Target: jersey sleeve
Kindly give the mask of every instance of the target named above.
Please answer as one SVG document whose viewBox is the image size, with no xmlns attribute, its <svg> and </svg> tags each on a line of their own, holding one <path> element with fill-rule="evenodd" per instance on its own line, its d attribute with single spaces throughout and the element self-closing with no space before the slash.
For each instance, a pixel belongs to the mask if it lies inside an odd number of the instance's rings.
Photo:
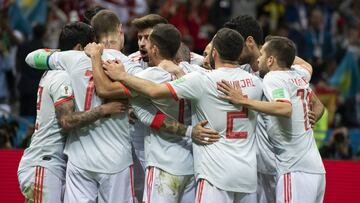
<svg viewBox="0 0 360 203">
<path fill-rule="evenodd" d="M 200 55 L 193 52 L 191 52 L 190 55 L 190 63 L 196 65 L 200 66 L 203 65 L 204 57 Z"/>
<path fill-rule="evenodd" d="M 165 118 L 165 115 L 161 112 L 152 104 L 151 100 L 143 97 L 138 97 L 136 98 L 131 100 L 131 104 L 134 110 L 134 112 L 138 119 L 142 123 L 146 126 L 154 129 L 159 130 Z"/>
<path fill-rule="evenodd" d="M 286 81 L 285 81 L 280 77 L 282 76 L 276 76 L 275 74 L 267 73 L 269 74 L 265 76 L 263 81 L 264 93 L 266 97 L 269 101 L 275 101 L 286 102 L 291 104 L 290 95 L 287 86 Z"/>
<path fill-rule="evenodd" d="M 169 82 L 167 81 L 171 80 L 171 74 L 168 72 L 159 68 L 155 67 L 150 67 L 148 68 L 135 74 L 135 76 L 146 80 L 152 81 L 152 82 L 160 84 L 160 83 Z"/>
<path fill-rule="evenodd" d="M 177 100 L 180 98 L 194 100 L 198 100 L 196 99 L 200 98 L 203 93 L 203 87 L 202 89 L 203 81 L 203 76 L 201 73 L 197 72 L 192 72 L 176 80 L 166 83 L 167 86 L 171 92 L 175 100 Z"/>
<path fill-rule="evenodd" d="M 57 75 L 56 79 L 52 81 L 52 83 L 50 86 L 50 93 L 54 103 L 54 106 L 57 106 L 65 102 L 73 99 L 74 98 L 73 91 L 72 86 L 71 88 L 69 76 L 65 73 L 59 73 L 61 74 Z"/>
<path fill-rule="evenodd" d="M 139 72 L 143 70 L 140 63 L 132 61 L 131 59 L 119 51 L 111 50 L 104 50 L 102 57 L 103 60 L 112 60 L 116 59 L 121 61 L 123 63 L 125 71 L 131 75 L 134 75 Z"/>
<path fill-rule="evenodd" d="M 64 51 L 62 52 L 55 52 L 49 56 L 48 63 L 48 65 L 49 69 L 56 70 L 64 70 L 69 73 L 72 71 L 73 64 L 74 64 L 85 54 L 84 52 L 76 51 Z"/>
<path fill-rule="evenodd" d="M 197 71 L 198 72 L 207 72 L 207 70 L 196 64 L 191 64 L 187 62 L 181 62 L 180 61 L 179 66 L 185 73 L 189 73 Z"/>
<path fill-rule="evenodd" d="M 309 83 L 311 79 L 311 75 L 309 71 L 310 70 L 308 70 L 304 67 L 300 65 L 292 65 L 291 68 L 293 69 L 305 78 L 305 80 Z"/>
<path fill-rule="evenodd" d="M 45 70 L 50 69 L 48 62 L 49 62 L 49 57 L 54 53 L 56 53 L 56 50 L 44 49 L 38 49 L 36 50 L 31 52 L 26 56 L 25 60 L 27 64 L 31 67 L 36 69 Z"/>
</svg>

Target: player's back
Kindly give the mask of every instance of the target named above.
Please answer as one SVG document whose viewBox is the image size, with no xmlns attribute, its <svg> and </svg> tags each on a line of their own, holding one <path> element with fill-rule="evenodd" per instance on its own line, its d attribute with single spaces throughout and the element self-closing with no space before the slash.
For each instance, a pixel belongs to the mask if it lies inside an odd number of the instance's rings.
<svg viewBox="0 0 360 203">
<path fill-rule="evenodd" d="M 146 160 L 150 166 L 155 166 L 175 175 L 188 175 L 193 174 L 193 161 L 191 141 L 190 137 L 178 137 L 180 136 L 158 131 L 154 129 L 150 129 L 150 136 L 145 137 L 145 152 Z M 176 101 L 172 99 L 154 99 L 150 101 L 160 111 L 168 117 L 183 123 L 190 124 L 190 110 L 184 100 Z M 168 72 L 158 67 L 150 67 L 145 70 L 136 74 L 136 76 L 145 79 L 158 83 L 170 82 L 174 77 Z"/>
<path fill-rule="evenodd" d="M 270 144 L 268 135 L 267 130 L 269 126 L 269 115 L 260 112 L 257 117 L 257 121 L 255 134 L 256 134 L 255 138 L 255 142 L 257 147 L 257 171 L 266 174 L 276 175 L 275 156 L 273 150 L 274 152 L 273 146 Z M 259 72 L 254 72 L 250 64 L 245 64 L 240 66 L 240 68 L 245 71 L 257 77 L 262 81 L 262 80 L 259 75 Z M 266 102 L 266 98 L 263 94 L 262 100 Z"/>
<path fill-rule="evenodd" d="M 130 144 L 129 127 L 127 113 L 117 115 L 113 115 L 109 118 L 103 118 L 83 128 L 74 130 L 74 136 L 69 137 L 65 148 L 65 152 L 69 157 L 69 161 L 78 167 L 87 170 L 104 173 L 115 173 L 120 171 L 132 164 L 131 148 Z M 92 72 L 92 67 L 90 58 L 86 56 L 84 52 L 78 51 L 69 51 L 65 52 L 56 52 L 50 59 L 49 64 L 50 68 L 55 68 L 59 65 L 69 73 L 74 91 L 76 106 L 76 111 L 87 111 L 102 104 L 103 100 L 96 95 Z M 118 59 L 122 61 L 126 70 L 132 74 L 137 71 L 138 65 L 134 64 L 124 55 L 120 52 L 113 50 L 104 50 L 102 57 L 103 60 L 114 59 Z"/>
<path fill-rule="evenodd" d="M 282 101 L 285 102 L 290 102 L 292 106 L 292 113 L 291 118 L 277 117 L 271 116 L 270 119 L 268 132 L 270 137 L 270 141 L 274 147 L 277 164 L 277 171 L 279 175 L 293 171 L 299 171 L 311 173 L 323 173 L 325 172 L 323 164 L 314 139 L 313 134 L 308 118 L 310 103 L 310 99 L 312 92 L 309 86 L 310 75 L 293 66 L 289 71 L 270 71 L 264 78 L 264 91 L 267 98 L 276 98 L 280 97 L 289 98 Z M 270 88 L 275 83 L 279 84 L 277 88 Z M 278 87 L 282 86 L 285 91 Z"/>
<path fill-rule="evenodd" d="M 55 106 L 60 104 L 63 102 L 73 98 L 72 89 L 71 91 L 69 76 L 65 71 L 46 71 L 39 83 L 37 98 L 37 107 L 36 105 L 37 113 L 34 135 L 33 133 L 30 146 L 26 149 L 19 165 L 19 172 L 29 167 L 40 165 L 47 168 L 55 174 L 59 175 L 60 179 L 64 177 L 66 165 L 66 160 L 63 151 L 65 145 L 66 135 L 61 133 L 61 129 L 58 123 L 55 112 Z"/>
<path fill-rule="evenodd" d="M 210 145 L 201 145 L 193 144 L 195 171 L 196 178 L 204 178 L 217 187 L 224 190 L 230 191 L 250 193 L 256 191 L 256 154 L 254 142 L 254 135 L 257 113 L 242 107 L 236 107 L 228 102 L 219 98 L 220 93 L 217 89 L 217 82 L 224 80 L 228 81 L 231 85 L 241 88 L 244 94 L 253 99 L 260 100 L 262 93 L 262 87 L 259 79 L 238 68 L 221 68 L 205 73 L 194 72 L 174 82 L 173 85 L 175 89 L 180 88 L 181 84 L 187 80 L 192 80 L 194 85 L 186 86 L 193 89 L 192 111 L 196 111 L 192 121 L 196 123 L 203 120 L 208 120 L 208 127 L 218 131 L 221 137 L 219 141 Z M 179 87 L 175 84 L 179 82 Z"/>
</svg>

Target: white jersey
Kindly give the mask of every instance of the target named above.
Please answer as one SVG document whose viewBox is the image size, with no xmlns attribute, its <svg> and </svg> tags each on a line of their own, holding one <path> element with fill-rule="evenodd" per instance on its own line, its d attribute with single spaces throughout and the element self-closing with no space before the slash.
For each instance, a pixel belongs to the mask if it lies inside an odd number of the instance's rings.
<svg viewBox="0 0 360 203">
<path fill-rule="evenodd" d="M 61 134 L 61 128 L 59 127 L 55 112 L 55 106 L 56 106 L 62 103 L 73 99 L 73 93 L 71 88 L 69 75 L 64 71 L 46 71 L 39 83 L 37 98 L 37 114 L 34 134 L 32 136 L 30 146 L 26 149 L 20 162 L 18 171 L 20 172 L 28 167 L 41 166 L 50 170 L 61 179 L 64 179 L 66 164 L 66 159 L 63 153 L 66 138 L 64 134 Z"/>
<path fill-rule="evenodd" d="M 137 120 L 135 120 L 135 122 L 133 126 L 131 126 L 130 131 L 131 136 L 133 145 L 134 145 L 135 149 L 142 150 L 144 149 L 144 137 L 151 134 L 150 133 L 150 129 L 147 127 L 150 125 L 144 125 L 143 121 L 140 122 L 141 119 Z M 182 62 L 178 65 L 187 73 L 195 71 L 202 71 L 206 70 L 202 68 L 199 66 L 202 65 L 202 64 L 204 57 L 195 53 L 191 52 L 190 54 L 191 58 L 191 65 L 187 62 Z M 144 70 L 148 68 L 148 63 L 143 60 L 141 56 L 140 51 L 138 51 L 129 55 L 129 58 L 133 61 L 140 64 L 142 69 Z M 138 112 L 141 111 L 140 104 L 140 106 L 136 107 L 135 112 L 138 114 L 142 114 L 145 116 L 149 117 L 150 115 L 146 115 L 145 112 Z M 147 104 L 149 110 L 153 109 L 151 102 Z M 132 101 L 134 107 L 137 102 L 137 101 Z M 154 112 L 150 111 L 151 114 Z M 143 102 L 144 101 L 140 101 L 138 102 Z M 147 79 L 149 78 L 145 78 L 143 79 Z M 148 120 L 150 119 L 152 118 L 148 118 Z"/>
<path fill-rule="evenodd" d="M 102 173 L 118 173 L 132 164 L 132 160 L 129 130 L 129 126 L 127 114 L 123 114 L 115 115 L 109 118 L 103 118 L 84 128 L 78 129 L 74 131 L 73 135 L 68 138 L 65 148 L 65 152 L 68 156 L 71 163 L 84 170 Z M 62 69 L 68 72 L 74 92 L 76 104 L 76 111 L 87 111 L 103 103 L 102 99 L 96 95 L 92 73 L 92 66 L 91 59 L 85 55 L 83 51 L 66 51 L 64 52 L 55 52 L 49 57 L 48 65 L 50 69 Z M 106 49 L 103 53 L 102 58 L 104 60 L 118 59 L 122 61 L 127 72 L 133 74 L 141 70 L 138 64 L 133 62 L 119 51 Z"/>
<path fill-rule="evenodd" d="M 177 80 L 168 83 L 168 87 L 173 94 L 175 99 L 182 98 L 191 99 L 192 109 L 195 113 L 193 124 L 204 120 L 208 120 L 209 124 L 205 127 L 217 130 L 221 136 L 219 141 L 210 145 L 201 145 L 193 144 L 194 156 L 194 169 L 197 180 L 201 178 L 206 180 L 217 187 L 223 190 L 235 192 L 251 193 L 256 191 L 257 180 L 256 163 L 256 153 L 254 132 L 255 130 L 257 112 L 239 106 L 235 106 L 226 101 L 218 98 L 220 93 L 217 89 L 217 83 L 224 79 L 228 81 L 233 85 L 242 88 L 243 93 L 252 99 L 260 100 L 263 93 L 260 80 L 254 76 L 238 68 L 220 68 L 213 71 L 203 73 L 195 72 L 189 74 Z"/>
<path fill-rule="evenodd" d="M 268 133 L 267 131 L 268 127 L 269 119 L 269 115 L 260 112 L 257 118 L 257 122 L 255 134 L 257 150 L 257 171 L 264 174 L 276 175 L 276 170 L 275 159 L 274 148 L 270 143 Z M 259 78 L 262 82 L 262 80 L 259 75 L 259 72 L 254 72 L 250 65 L 251 64 L 245 64 L 240 66 L 240 68 Z M 266 101 L 266 98 L 263 94 L 262 101 Z"/>
<path fill-rule="evenodd" d="M 147 125 L 146 125 L 138 118 L 140 120 L 135 120 L 133 125 L 131 127 L 130 125 L 130 130 L 131 140 L 133 144 L 135 149 L 142 151 L 144 151 L 144 137 L 150 135 L 150 130 Z M 148 63 L 143 60 L 139 50 L 129 55 L 129 58 L 133 61 L 140 64 L 141 68 L 144 70 L 148 67 Z M 141 114 L 141 108 L 139 108 L 135 107 L 136 101 L 135 102 L 131 102 L 135 105 L 133 107 L 136 114 Z M 152 106 L 151 101 L 149 105 L 146 105 L 150 108 L 148 109 L 152 109 L 151 104 Z M 137 157 L 140 159 L 144 159 L 144 157 Z M 138 101 L 141 102 L 143 101 Z"/>
<path fill-rule="evenodd" d="M 193 52 L 191 52 L 190 55 L 190 64 L 201 66 L 203 65 L 204 57 L 201 55 L 197 54 Z"/>
<path fill-rule="evenodd" d="M 264 94 L 269 101 L 279 101 L 292 103 L 292 113 L 291 118 L 289 118 L 270 116 L 268 132 L 270 141 L 274 148 L 276 160 L 276 164 L 278 175 L 296 171 L 321 174 L 325 172 L 323 164 L 313 136 L 313 132 L 308 119 L 309 103 L 312 92 L 309 86 L 310 77 L 311 77 L 310 73 L 298 66 L 292 66 L 289 71 L 271 71 L 265 76 L 263 81 L 264 89 Z"/>
<path fill-rule="evenodd" d="M 191 138 L 187 137 L 181 137 L 167 133 L 161 132 L 158 129 L 150 128 L 150 136 L 145 136 L 145 159 L 147 163 L 147 166 L 154 166 L 174 175 L 189 175 L 193 174 L 193 160 L 191 146 Z M 171 99 L 157 99 L 151 101 L 154 106 L 162 112 L 165 116 L 183 123 L 190 123 L 190 114 L 184 100 L 178 102 Z M 145 70 L 136 74 L 136 76 L 145 79 L 158 83 L 170 82 L 173 78 L 171 74 L 161 68 L 155 67 L 150 67 Z M 141 100 L 149 100 L 149 99 L 142 97 Z M 138 118 L 141 120 L 144 118 Z"/>
</svg>

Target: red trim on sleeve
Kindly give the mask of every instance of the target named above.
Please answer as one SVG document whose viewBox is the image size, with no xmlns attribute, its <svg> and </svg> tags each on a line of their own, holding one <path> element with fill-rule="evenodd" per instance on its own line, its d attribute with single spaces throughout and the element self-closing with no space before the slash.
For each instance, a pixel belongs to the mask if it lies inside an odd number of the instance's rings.
<svg viewBox="0 0 360 203">
<path fill-rule="evenodd" d="M 174 99 L 177 101 L 179 100 L 177 96 L 176 92 L 172 86 L 170 85 L 172 84 L 166 83 L 166 85 L 170 91 Z"/>
<path fill-rule="evenodd" d="M 282 99 L 278 99 L 274 101 L 279 102 L 289 103 L 291 105 L 293 104 L 288 100 Z"/>
<path fill-rule="evenodd" d="M 55 103 L 54 104 L 55 107 L 65 102 L 72 100 L 74 97 L 74 95 L 67 97 L 60 100 Z"/>
<path fill-rule="evenodd" d="M 164 121 L 166 116 L 165 115 L 165 114 L 160 111 L 158 111 L 155 116 L 150 126 L 150 128 L 152 128 L 156 130 L 159 130 Z"/>
<path fill-rule="evenodd" d="M 131 92 L 129 90 L 126 86 L 121 83 L 120 82 L 120 86 L 124 91 L 128 98 L 132 98 Z"/>
</svg>

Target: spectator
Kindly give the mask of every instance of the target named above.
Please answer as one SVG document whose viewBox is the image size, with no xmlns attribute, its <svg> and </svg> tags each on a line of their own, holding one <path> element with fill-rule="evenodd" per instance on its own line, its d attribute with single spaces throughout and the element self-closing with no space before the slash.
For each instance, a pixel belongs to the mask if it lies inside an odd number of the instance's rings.
<svg viewBox="0 0 360 203">
<path fill-rule="evenodd" d="M 36 114 L 37 91 L 39 82 L 42 76 L 43 72 L 29 67 L 25 61 L 26 55 L 32 51 L 39 49 L 44 47 L 43 39 L 45 32 L 45 27 L 42 25 L 35 25 L 33 28 L 34 38 L 31 40 L 24 43 L 19 46 L 17 54 L 17 70 L 20 75 L 20 78 L 18 86 L 20 103 L 20 116 L 26 118 L 29 122 L 34 123 Z M 23 134 L 20 132 L 15 143 L 17 147 L 22 140 Z M 23 129 L 20 125 L 20 129 L 24 134 L 27 129 Z"/>
<path fill-rule="evenodd" d="M 331 33 L 325 30 L 324 25 L 323 12 L 318 8 L 314 8 L 310 13 L 309 24 L 309 28 L 305 31 L 304 36 L 304 44 L 302 56 L 309 62 L 314 66 L 314 70 L 313 81 L 316 82 L 321 78 L 321 73 L 325 71 L 326 65 L 331 63 L 335 54 L 335 50 L 333 46 Z"/>
<path fill-rule="evenodd" d="M 329 142 L 322 147 L 321 147 L 320 151 L 321 155 L 323 158 L 334 159 L 344 159 L 342 160 L 351 159 L 352 157 L 352 148 L 350 144 L 349 135 L 348 129 L 345 127 L 341 127 L 334 130 L 331 135 L 330 138 Z"/>
</svg>

